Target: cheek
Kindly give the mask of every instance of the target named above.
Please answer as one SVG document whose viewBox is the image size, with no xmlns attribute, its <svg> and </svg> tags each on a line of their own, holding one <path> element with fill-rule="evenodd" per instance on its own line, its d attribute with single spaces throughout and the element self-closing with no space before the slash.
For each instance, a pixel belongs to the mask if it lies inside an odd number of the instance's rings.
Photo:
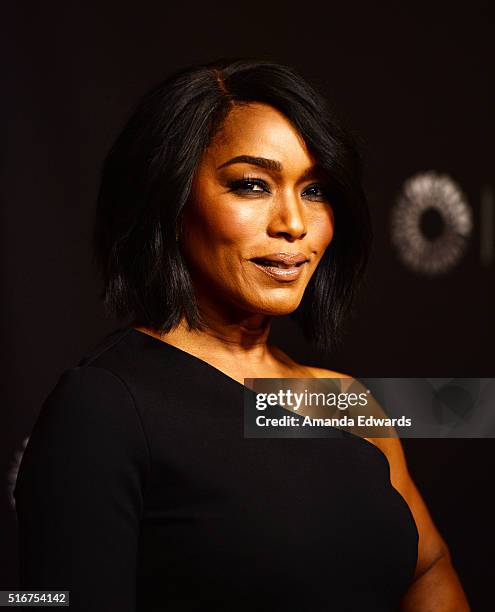
<svg viewBox="0 0 495 612">
<path fill-rule="evenodd" d="M 249 242 L 257 237 L 261 229 L 260 224 L 261 220 L 254 207 L 242 206 L 224 205 L 217 203 L 216 207 L 211 207 L 207 210 L 201 210 L 198 218 L 199 228 L 205 236 L 211 247 L 225 245 L 231 245 L 235 244 L 241 248 L 249 244 Z"/>
<path fill-rule="evenodd" d="M 332 212 L 330 210 L 315 219 L 313 224 L 312 231 L 314 243 L 318 250 L 324 251 L 332 241 L 334 234 L 334 217 Z"/>
</svg>

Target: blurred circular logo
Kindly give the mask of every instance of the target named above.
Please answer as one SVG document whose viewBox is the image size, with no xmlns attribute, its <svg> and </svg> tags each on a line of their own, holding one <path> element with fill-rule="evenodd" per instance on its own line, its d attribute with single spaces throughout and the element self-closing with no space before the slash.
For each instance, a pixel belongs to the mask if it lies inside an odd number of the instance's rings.
<svg viewBox="0 0 495 612">
<path fill-rule="evenodd" d="M 392 241 L 402 262 L 413 271 L 426 276 L 435 276 L 449 271 L 457 264 L 466 251 L 473 225 L 471 209 L 464 194 L 456 183 L 447 175 L 430 171 L 416 175 L 405 182 L 391 216 L 391 231 Z"/>
</svg>

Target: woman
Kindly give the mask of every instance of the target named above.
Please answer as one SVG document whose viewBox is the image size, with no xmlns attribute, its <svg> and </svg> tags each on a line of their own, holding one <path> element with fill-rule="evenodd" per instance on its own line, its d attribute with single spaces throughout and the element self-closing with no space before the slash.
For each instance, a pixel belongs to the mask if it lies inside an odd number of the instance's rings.
<svg viewBox="0 0 495 612">
<path fill-rule="evenodd" d="M 317 347 L 328 349 L 348 308 L 366 262 L 371 227 L 360 180 L 359 158 L 352 142 L 319 95 L 291 69 L 274 63 L 240 60 L 195 67 L 173 75 L 144 98 L 118 138 L 105 163 L 97 211 L 94 254 L 103 273 L 105 304 L 117 315 L 132 320 L 65 373 L 45 403 L 24 455 L 15 491 L 19 523 L 22 589 L 70 589 L 71 609 L 99 611 L 272 610 L 463 611 L 469 608 L 445 545 L 408 473 L 399 439 L 364 440 L 336 429 L 333 439 L 244 439 L 241 410 L 245 378 L 340 377 L 336 372 L 297 363 L 267 340 L 273 316 L 292 314 Z"/>
</svg>

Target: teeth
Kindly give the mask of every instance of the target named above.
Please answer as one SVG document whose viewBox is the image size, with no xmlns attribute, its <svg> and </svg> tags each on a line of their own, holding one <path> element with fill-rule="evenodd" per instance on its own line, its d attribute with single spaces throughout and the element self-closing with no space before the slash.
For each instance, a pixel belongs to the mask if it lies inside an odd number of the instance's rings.
<svg viewBox="0 0 495 612">
<path fill-rule="evenodd" d="M 285 269 L 299 266 L 301 264 L 285 264 L 281 262 L 275 262 L 267 260 L 263 260 L 261 259 L 257 262 L 262 265 L 272 267 L 280 268 Z"/>
</svg>

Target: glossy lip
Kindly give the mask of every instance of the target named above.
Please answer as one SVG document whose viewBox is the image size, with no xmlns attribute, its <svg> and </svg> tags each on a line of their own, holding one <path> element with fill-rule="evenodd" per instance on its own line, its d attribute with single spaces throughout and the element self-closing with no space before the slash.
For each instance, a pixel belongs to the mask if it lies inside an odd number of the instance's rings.
<svg viewBox="0 0 495 612">
<path fill-rule="evenodd" d="M 269 266 L 262 265 L 255 262 L 251 260 L 254 265 L 268 276 L 280 282 L 291 282 L 298 279 L 302 273 L 303 269 L 307 262 L 302 263 L 298 267 L 290 266 L 285 268 L 281 268 Z"/>
<path fill-rule="evenodd" d="M 281 282 L 290 282 L 298 279 L 302 272 L 303 267 L 310 259 L 302 253 L 296 253 L 278 252 L 252 258 L 249 260 L 259 269 L 271 278 Z M 279 266 L 262 265 L 258 260 L 263 260 L 279 264 Z"/>
</svg>

